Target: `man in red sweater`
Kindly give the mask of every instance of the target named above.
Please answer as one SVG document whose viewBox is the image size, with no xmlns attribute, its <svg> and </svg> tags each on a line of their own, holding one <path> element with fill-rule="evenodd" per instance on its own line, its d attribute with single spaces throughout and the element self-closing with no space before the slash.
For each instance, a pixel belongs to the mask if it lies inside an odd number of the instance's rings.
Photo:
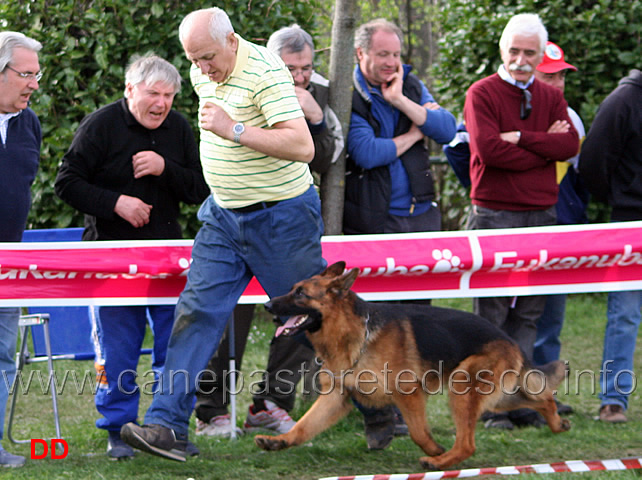
<svg viewBox="0 0 642 480">
<path fill-rule="evenodd" d="M 535 79 L 534 72 L 542 60 L 548 36 L 539 16 L 535 14 L 521 14 L 511 17 L 503 32 L 499 43 L 502 63 L 497 73 L 474 83 L 467 92 L 464 110 L 464 119 L 470 135 L 471 162 L 470 166 L 472 211 L 468 223 L 468 229 L 488 229 L 554 225 L 556 221 L 557 186 L 555 161 L 562 162 L 579 152 L 579 137 L 567 113 L 567 104 L 560 90 Z M 473 310 L 506 331 L 520 346 L 528 358 L 532 359 L 537 323 L 545 304 L 545 296 L 475 298 Z M 511 429 L 516 425 L 538 425 L 541 420 L 534 411 L 519 411 L 489 416 L 485 426 Z"/>
</svg>

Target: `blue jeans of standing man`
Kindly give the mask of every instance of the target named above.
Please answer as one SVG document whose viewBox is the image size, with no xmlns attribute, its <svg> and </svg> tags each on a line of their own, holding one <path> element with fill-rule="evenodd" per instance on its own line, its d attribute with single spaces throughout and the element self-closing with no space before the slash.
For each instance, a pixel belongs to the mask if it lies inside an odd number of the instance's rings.
<svg viewBox="0 0 642 480">
<path fill-rule="evenodd" d="M 178 301 L 174 325 L 168 347 L 165 368 L 159 382 L 159 388 L 145 417 L 145 424 L 158 424 L 173 429 L 178 434 L 186 434 L 199 374 L 206 366 L 217 347 L 226 325 L 239 299 L 253 275 L 270 297 L 286 294 L 296 282 L 321 272 L 327 266 L 322 257 L 320 240 L 323 232 L 319 197 L 312 186 L 307 192 L 297 197 L 282 201 L 271 207 L 248 213 L 242 213 L 219 207 L 210 196 L 200 208 L 198 216 L 203 225 L 196 236 L 192 251 L 193 261 L 189 271 L 186 286 Z"/>
<path fill-rule="evenodd" d="M 534 346 L 533 357 L 533 362 L 535 366 L 542 366 L 546 364 L 559 359 L 561 348 L 560 334 L 563 328 L 567 295 L 565 294 L 547 295 L 544 310 L 537 323 L 537 334 Z"/>
<path fill-rule="evenodd" d="M 10 389 L 15 377 L 16 366 L 15 361 L 16 346 L 20 309 L 11 307 L 12 308 L 0 308 L 0 408 L 0 442 L 3 438 L 5 413 Z"/>
<path fill-rule="evenodd" d="M 638 387 L 633 367 L 633 361 L 637 335 L 641 321 L 642 291 L 630 291 L 612 292 L 608 294 L 607 311 L 607 323 L 605 331 L 603 356 L 600 379 L 601 391 L 601 405 L 615 404 L 627 409 L 629 395 Z"/>
</svg>

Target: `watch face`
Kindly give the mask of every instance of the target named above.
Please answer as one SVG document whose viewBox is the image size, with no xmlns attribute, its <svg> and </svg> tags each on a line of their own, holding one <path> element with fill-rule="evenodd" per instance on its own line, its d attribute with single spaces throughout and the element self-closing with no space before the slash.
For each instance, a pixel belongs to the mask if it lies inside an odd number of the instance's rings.
<svg viewBox="0 0 642 480">
<path fill-rule="evenodd" d="M 233 129 L 234 133 L 239 134 L 240 134 L 244 132 L 244 125 L 240 123 L 238 123 L 234 125 Z"/>
</svg>

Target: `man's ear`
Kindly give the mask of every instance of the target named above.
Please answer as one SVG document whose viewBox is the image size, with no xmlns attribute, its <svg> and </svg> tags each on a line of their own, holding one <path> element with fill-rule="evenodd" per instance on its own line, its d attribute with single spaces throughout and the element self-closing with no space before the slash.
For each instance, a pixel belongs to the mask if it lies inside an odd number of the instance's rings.
<svg viewBox="0 0 642 480">
<path fill-rule="evenodd" d="M 230 48 L 235 52 L 237 51 L 238 45 L 238 39 L 235 34 L 234 32 L 231 32 L 227 35 L 226 40 L 227 44 L 229 48 Z"/>
<path fill-rule="evenodd" d="M 355 52 L 356 54 L 357 60 L 360 62 L 362 60 L 363 56 L 364 55 L 363 50 L 361 47 L 357 47 Z"/>
</svg>

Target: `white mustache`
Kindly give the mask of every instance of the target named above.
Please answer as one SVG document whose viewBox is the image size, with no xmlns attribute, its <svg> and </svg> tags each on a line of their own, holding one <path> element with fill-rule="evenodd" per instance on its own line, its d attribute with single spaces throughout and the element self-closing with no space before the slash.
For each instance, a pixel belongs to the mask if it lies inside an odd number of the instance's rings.
<svg viewBox="0 0 642 480">
<path fill-rule="evenodd" d="M 529 73 L 533 71 L 533 68 L 529 65 L 528 64 L 524 65 L 518 65 L 517 63 L 513 63 L 509 65 L 509 70 L 512 71 L 519 71 Z"/>
</svg>

